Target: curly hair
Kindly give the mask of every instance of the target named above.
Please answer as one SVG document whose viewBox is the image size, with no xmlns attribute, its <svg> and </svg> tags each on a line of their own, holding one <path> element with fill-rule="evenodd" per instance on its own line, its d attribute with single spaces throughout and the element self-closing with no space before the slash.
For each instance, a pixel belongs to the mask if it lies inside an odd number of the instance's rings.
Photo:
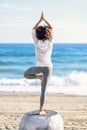
<svg viewBox="0 0 87 130">
<path fill-rule="evenodd" d="M 50 38 L 51 36 L 51 29 L 48 28 L 48 26 L 39 26 L 36 30 L 36 36 L 38 39 L 39 40 L 45 40 Z"/>
</svg>

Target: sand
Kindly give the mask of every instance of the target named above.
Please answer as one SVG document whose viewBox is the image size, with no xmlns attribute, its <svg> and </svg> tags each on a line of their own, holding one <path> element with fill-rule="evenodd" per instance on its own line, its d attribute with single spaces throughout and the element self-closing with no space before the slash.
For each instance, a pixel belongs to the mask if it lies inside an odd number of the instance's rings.
<svg viewBox="0 0 87 130">
<path fill-rule="evenodd" d="M 44 109 L 47 110 L 53 110 L 59 113 L 62 117 L 64 122 L 64 126 L 65 130 L 87 130 L 87 96 L 75 96 L 71 95 L 55 94 L 47 94 L 45 103 L 44 105 Z M 26 113 L 35 110 L 37 110 L 39 106 L 39 94 L 38 94 L 20 93 L 0 93 L 0 130 L 18 130 L 21 119 L 25 112 Z"/>
</svg>

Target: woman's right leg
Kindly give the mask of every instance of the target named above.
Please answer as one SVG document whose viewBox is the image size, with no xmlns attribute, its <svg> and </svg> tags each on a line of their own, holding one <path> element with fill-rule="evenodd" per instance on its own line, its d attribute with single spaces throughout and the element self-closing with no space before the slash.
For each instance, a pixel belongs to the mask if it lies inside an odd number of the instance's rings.
<svg viewBox="0 0 87 130">
<path fill-rule="evenodd" d="M 40 113 L 43 113 L 43 107 L 45 99 L 46 90 L 49 78 L 50 78 L 52 72 L 52 68 L 50 67 L 43 67 L 43 78 L 41 86 L 41 90 L 40 103 L 40 108 L 39 109 Z"/>
</svg>

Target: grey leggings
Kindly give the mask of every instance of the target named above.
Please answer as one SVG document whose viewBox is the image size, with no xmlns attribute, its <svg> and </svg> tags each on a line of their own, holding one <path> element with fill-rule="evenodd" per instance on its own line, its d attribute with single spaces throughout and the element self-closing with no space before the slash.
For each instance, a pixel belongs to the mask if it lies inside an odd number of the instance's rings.
<svg viewBox="0 0 87 130">
<path fill-rule="evenodd" d="M 52 70 L 52 68 L 50 67 L 33 67 L 29 68 L 29 69 L 25 71 L 24 76 L 25 78 L 30 79 L 35 79 L 37 76 L 37 74 L 42 73 L 43 75 L 42 74 L 43 78 L 41 85 L 41 91 L 40 102 L 40 106 L 43 106 L 45 98 L 45 94 L 46 88 L 48 81 L 49 78 L 51 74 Z M 40 75 L 39 74 L 39 76 L 40 76 Z"/>
</svg>

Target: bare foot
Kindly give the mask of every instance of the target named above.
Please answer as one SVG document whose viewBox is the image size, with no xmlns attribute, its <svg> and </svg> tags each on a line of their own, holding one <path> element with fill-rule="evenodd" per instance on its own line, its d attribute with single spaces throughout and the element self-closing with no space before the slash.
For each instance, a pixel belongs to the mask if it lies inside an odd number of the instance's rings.
<svg viewBox="0 0 87 130">
<path fill-rule="evenodd" d="M 36 78 L 41 80 L 41 82 L 43 77 L 42 76 L 37 76 Z"/>
<path fill-rule="evenodd" d="M 41 115 L 46 115 L 45 111 L 39 111 L 38 114 Z"/>
</svg>

